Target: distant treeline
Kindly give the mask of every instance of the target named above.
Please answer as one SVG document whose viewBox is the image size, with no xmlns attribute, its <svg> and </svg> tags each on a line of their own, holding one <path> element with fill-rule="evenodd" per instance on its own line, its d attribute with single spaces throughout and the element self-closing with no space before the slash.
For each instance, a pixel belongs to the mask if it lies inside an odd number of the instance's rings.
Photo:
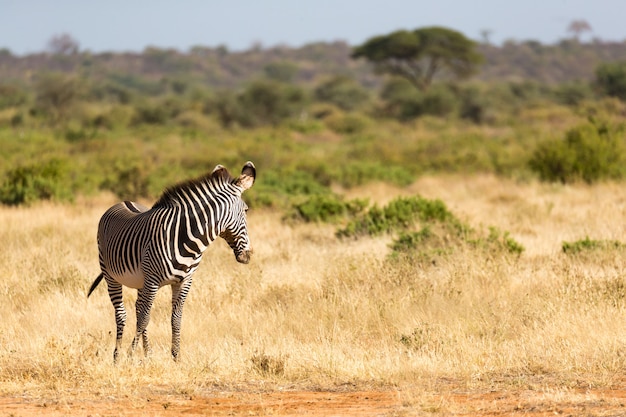
<svg viewBox="0 0 626 417">
<path fill-rule="evenodd" d="M 93 53 L 72 48 L 59 51 L 18 56 L 7 49 L 0 49 L 0 80 L 27 83 L 34 74 L 44 71 L 77 73 L 96 78 L 141 76 L 156 79 L 166 78 L 194 80 L 215 88 L 232 88 L 269 72 L 292 82 L 300 84 L 312 84 L 329 74 L 350 76 L 366 87 L 380 85 L 381 79 L 372 73 L 370 65 L 363 60 L 354 60 L 350 58 L 352 47 L 344 42 L 313 43 L 297 48 L 282 46 L 266 48 L 256 47 L 240 52 L 231 52 L 225 46 L 215 47 L 196 46 L 184 52 L 173 49 L 150 47 L 139 53 Z M 626 42 L 607 42 L 596 40 L 586 43 L 571 39 L 566 39 L 554 44 L 545 44 L 535 41 L 509 41 L 500 46 L 481 43 L 477 49 L 486 58 L 476 78 L 485 81 L 531 81 L 543 83 L 560 83 L 570 81 L 587 81 L 593 79 L 595 70 L 599 64 L 621 60 L 626 56 Z"/>
</svg>

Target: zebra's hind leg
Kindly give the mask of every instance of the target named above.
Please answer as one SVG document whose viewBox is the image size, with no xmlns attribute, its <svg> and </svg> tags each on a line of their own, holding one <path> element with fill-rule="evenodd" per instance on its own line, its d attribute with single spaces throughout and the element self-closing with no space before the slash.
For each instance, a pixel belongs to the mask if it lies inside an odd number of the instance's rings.
<svg viewBox="0 0 626 417">
<path fill-rule="evenodd" d="M 105 277 L 107 284 L 109 296 L 115 311 L 116 329 L 116 343 L 113 355 L 114 362 L 117 362 L 119 352 L 121 348 L 123 332 L 127 317 L 126 311 L 123 303 L 122 290 L 122 285 L 105 275 Z"/>
<path fill-rule="evenodd" d="M 137 326 L 136 333 L 131 346 L 131 354 L 134 352 L 138 344 L 140 338 L 142 339 L 145 357 L 149 355 L 151 350 L 147 334 L 147 328 L 150 318 L 150 313 L 158 288 L 145 284 L 144 287 L 138 290 L 138 295 L 136 303 L 136 310 Z"/>
<path fill-rule="evenodd" d="M 192 278 L 190 275 L 180 283 L 172 284 L 172 314 L 171 318 L 172 334 L 172 342 L 171 351 L 174 361 L 178 361 L 180 349 L 180 337 L 182 316 L 183 306 L 192 283 Z"/>
</svg>

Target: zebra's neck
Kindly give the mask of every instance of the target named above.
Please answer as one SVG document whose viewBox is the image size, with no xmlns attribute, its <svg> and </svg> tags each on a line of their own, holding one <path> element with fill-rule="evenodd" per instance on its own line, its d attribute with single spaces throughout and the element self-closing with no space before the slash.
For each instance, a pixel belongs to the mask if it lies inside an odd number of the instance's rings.
<svg viewBox="0 0 626 417">
<path fill-rule="evenodd" d="M 183 233 L 190 241 L 195 242 L 193 250 L 201 252 L 223 232 L 223 214 L 230 200 L 228 190 L 228 182 L 210 181 L 200 179 L 190 181 L 167 190 L 152 208 L 159 209 L 170 209 L 178 212 L 181 217 L 180 226 Z"/>
</svg>

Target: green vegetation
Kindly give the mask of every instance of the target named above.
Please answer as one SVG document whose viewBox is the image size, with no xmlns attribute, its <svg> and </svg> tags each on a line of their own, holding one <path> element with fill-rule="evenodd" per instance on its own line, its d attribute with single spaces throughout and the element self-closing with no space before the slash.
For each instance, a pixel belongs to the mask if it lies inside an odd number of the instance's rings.
<svg viewBox="0 0 626 417">
<path fill-rule="evenodd" d="M 554 140 L 541 143 L 535 151 L 530 162 L 531 169 L 538 173 L 541 179 L 549 181 L 573 182 L 582 180 L 588 183 L 609 179 L 622 179 L 626 173 L 626 143 L 624 142 L 625 132 L 621 125 L 619 128 L 603 123 L 593 121 L 571 129 L 566 132 L 564 140 Z"/>
<path fill-rule="evenodd" d="M 7 205 L 13 205 L 28 204 L 38 200 L 48 200 L 52 199 L 61 200 L 72 200 L 72 195 L 69 183 L 71 182 L 67 177 L 67 162 L 57 159 L 54 159 L 35 165 L 20 166 L 8 171 L 5 175 L 4 181 L 0 186 L 0 202 Z"/>
<path fill-rule="evenodd" d="M 347 219 L 351 219 L 363 211 L 368 206 L 368 201 L 363 199 L 358 199 L 347 201 L 343 201 L 342 197 L 332 194 L 326 195 L 315 195 L 300 203 L 294 203 L 291 213 L 287 218 L 309 222 L 318 222 L 335 223 Z"/>
<path fill-rule="evenodd" d="M 478 66 L 483 60 L 483 56 L 476 51 L 476 43 L 467 38 L 459 32 L 441 27 L 427 27 L 416 29 L 412 31 L 402 30 L 386 35 L 382 35 L 371 38 L 362 45 L 355 48 L 352 57 L 357 58 L 364 58 L 373 63 L 377 71 L 382 74 L 389 74 L 402 77 L 407 80 L 416 88 L 423 91 L 427 90 L 436 76 L 444 74 L 459 78 L 466 78 L 476 72 Z"/>
<path fill-rule="evenodd" d="M 624 243 L 618 241 L 612 240 L 596 240 L 590 239 L 588 236 L 584 239 L 572 242 L 563 242 L 562 247 L 563 252 L 567 254 L 578 254 L 582 252 L 597 250 L 618 249 L 622 249 L 625 247 Z"/>
<path fill-rule="evenodd" d="M 357 206 L 358 210 L 351 211 L 336 203 L 335 207 L 343 208 L 335 211 L 343 215 L 350 213 L 352 218 L 336 231 L 336 235 L 341 238 L 357 238 L 365 236 L 375 236 L 386 234 L 395 236 L 391 246 L 391 258 L 423 261 L 464 248 L 482 250 L 486 253 L 497 254 L 507 253 L 519 256 L 526 248 L 510 236 L 509 232 L 501 232 L 498 228 L 489 227 L 487 233 L 472 228 L 458 219 L 441 200 L 431 200 L 418 196 L 396 198 L 382 208 L 375 205 L 367 210 L 357 201 L 352 207 Z M 323 206 L 317 207 L 319 213 L 326 213 L 328 209 Z M 324 220 L 323 215 L 314 217 L 309 214 L 309 218 Z"/>
<path fill-rule="evenodd" d="M 357 237 L 366 235 L 373 236 L 406 230 L 419 222 L 431 222 L 435 221 L 449 224 L 460 233 L 465 228 L 447 208 L 441 200 L 431 200 L 416 196 L 417 197 L 399 198 L 395 199 L 382 208 L 375 205 L 368 210 L 365 214 L 353 220 L 337 232 L 338 237 Z"/>
<path fill-rule="evenodd" d="M 619 62 L 605 63 L 598 66 L 596 71 L 597 86 L 606 94 L 613 97 L 616 97 L 622 100 L 626 100 L 626 61 Z"/>
<path fill-rule="evenodd" d="M 443 28 L 424 28 L 379 37 L 353 50 L 343 43 L 309 45 L 295 49 L 256 49 L 236 54 L 222 48 L 195 47 L 187 53 L 150 47 L 141 54 L 93 54 L 82 52 L 66 38 L 53 54 L 17 57 L 6 51 L 0 55 L 0 202 L 5 205 L 29 204 L 39 200 L 72 200 L 76 195 L 110 191 L 122 199 L 155 199 L 168 184 L 202 174 L 219 163 L 230 167 L 252 159 L 262 171 L 258 187 L 246 197 L 251 204 L 296 212 L 301 219 L 326 221 L 352 215 L 351 203 L 338 200 L 331 191 L 337 187 L 347 189 L 381 181 L 402 187 L 412 184 L 420 175 L 438 173 L 486 173 L 524 180 L 533 178 L 561 182 L 623 180 L 625 135 L 621 122 L 626 109 L 621 92 L 623 65 L 614 59 L 618 44 L 566 42 L 551 46 L 534 43 L 507 43 L 499 48 L 474 43 L 457 32 Z M 368 59 L 379 56 L 381 66 L 398 48 L 380 52 L 377 41 L 394 44 L 415 62 L 429 89 L 415 89 L 405 76 L 376 77 L 366 60 L 350 58 L 351 53 Z M 555 75 L 545 68 L 511 81 L 493 74 L 512 60 L 533 59 L 540 55 L 560 68 L 565 60 L 572 75 Z M 429 63 L 445 69 L 449 76 L 427 70 Z M 484 66 L 477 66 L 479 55 L 485 56 Z M 506 71 L 513 75 L 519 68 L 508 67 Z M 596 68 L 580 69 L 592 61 Z M 474 79 L 459 81 L 473 72 Z"/>
</svg>

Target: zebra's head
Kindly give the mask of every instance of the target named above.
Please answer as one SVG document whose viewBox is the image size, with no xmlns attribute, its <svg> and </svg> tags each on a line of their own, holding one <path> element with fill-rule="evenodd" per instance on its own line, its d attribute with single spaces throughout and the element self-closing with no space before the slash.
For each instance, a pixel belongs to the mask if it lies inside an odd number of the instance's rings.
<svg viewBox="0 0 626 417">
<path fill-rule="evenodd" d="M 256 175 L 256 170 L 253 162 L 247 162 L 243 168 L 241 174 L 238 178 L 231 181 L 236 194 L 229 209 L 223 231 L 219 234 L 231 247 L 238 262 L 246 264 L 250 261 L 252 250 L 247 228 L 247 213 L 248 207 L 241 197 L 243 192 L 251 187 L 254 183 Z M 224 168 L 218 165 L 215 169 L 213 173 Z"/>
</svg>

